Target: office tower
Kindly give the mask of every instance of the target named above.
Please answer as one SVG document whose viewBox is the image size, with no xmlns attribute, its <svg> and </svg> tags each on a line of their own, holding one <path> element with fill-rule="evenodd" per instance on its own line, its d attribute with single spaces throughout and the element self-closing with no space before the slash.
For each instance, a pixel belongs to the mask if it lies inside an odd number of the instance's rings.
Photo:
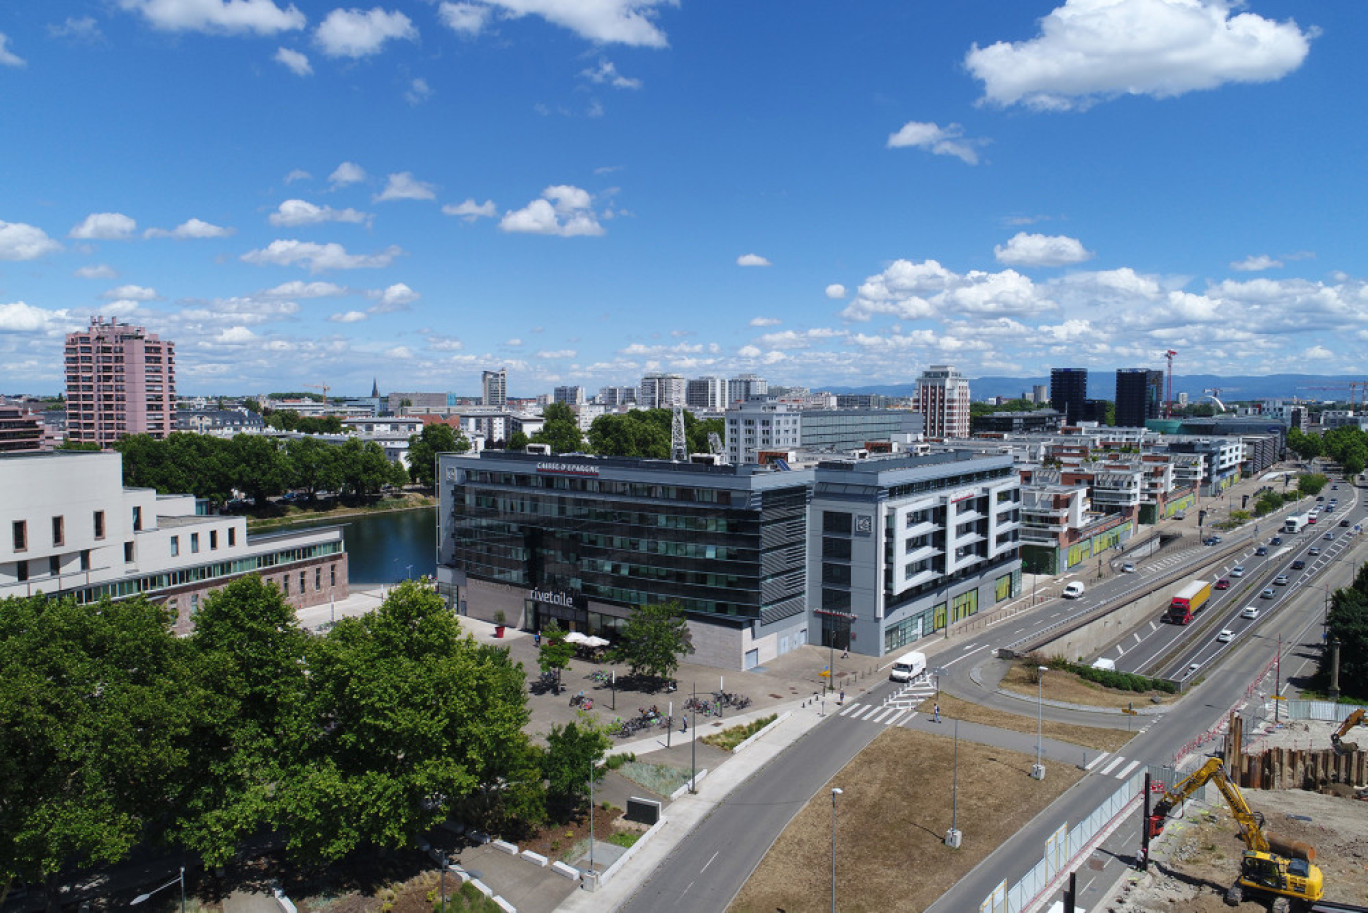
<svg viewBox="0 0 1368 913">
<path fill-rule="evenodd" d="M 66 335 L 65 360 L 68 440 L 107 447 L 120 438 L 132 434 L 146 434 L 161 440 L 175 429 L 175 385 L 174 344 L 146 332 L 145 328 L 96 317 L 87 330 Z"/>
<path fill-rule="evenodd" d="M 558 386 L 554 388 L 553 399 L 554 403 L 561 403 L 575 406 L 584 404 L 586 400 L 584 388 L 581 386 Z"/>
<path fill-rule="evenodd" d="M 481 405 L 503 408 L 506 406 L 507 394 L 507 387 L 506 368 L 498 371 L 483 371 L 482 376 L 482 382 Z"/>
<path fill-rule="evenodd" d="M 767 380 L 763 379 L 752 373 L 745 373 L 727 381 L 727 405 L 732 405 L 738 402 L 744 402 L 753 397 L 762 397 L 767 395 L 769 387 Z"/>
<path fill-rule="evenodd" d="M 1067 425 L 1075 425 L 1084 418 L 1085 401 L 1087 397 L 1087 370 L 1080 368 L 1056 368 L 1051 370 L 1050 399 L 1051 407 L 1062 414 Z"/>
<path fill-rule="evenodd" d="M 1115 416 L 1116 425 L 1120 427 L 1144 427 L 1146 419 L 1159 419 L 1163 394 L 1163 371 L 1137 368 L 1133 369 L 1119 369 L 1116 373 Z"/>
<path fill-rule="evenodd" d="M 913 409 L 924 416 L 926 436 L 933 438 L 944 439 L 968 437 L 970 428 L 970 393 L 968 381 L 957 369 L 948 365 L 932 365 L 917 379 L 913 405 Z"/>
</svg>

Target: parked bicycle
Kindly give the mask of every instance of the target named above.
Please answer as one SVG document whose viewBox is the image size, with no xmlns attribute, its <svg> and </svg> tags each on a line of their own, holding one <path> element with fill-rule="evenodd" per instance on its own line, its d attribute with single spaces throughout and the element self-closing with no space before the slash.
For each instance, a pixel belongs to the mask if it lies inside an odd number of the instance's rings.
<svg viewBox="0 0 1368 913">
<path fill-rule="evenodd" d="M 578 707 L 585 710 L 590 710 L 593 706 L 593 701 L 592 697 L 586 696 L 584 692 L 580 691 L 579 693 L 571 697 L 569 702 L 569 706 L 574 707 Z"/>
</svg>

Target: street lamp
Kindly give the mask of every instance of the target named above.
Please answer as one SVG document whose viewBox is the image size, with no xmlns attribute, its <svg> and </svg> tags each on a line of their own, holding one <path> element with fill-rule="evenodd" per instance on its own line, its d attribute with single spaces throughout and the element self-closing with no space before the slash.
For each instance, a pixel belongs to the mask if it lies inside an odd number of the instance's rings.
<svg viewBox="0 0 1368 913">
<path fill-rule="evenodd" d="M 1031 772 L 1033 779 L 1044 780 L 1045 772 L 1042 761 L 1043 706 L 1043 677 L 1048 668 L 1044 666 L 1038 666 L 1038 723 L 1037 746 L 1037 758 Z"/>
<path fill-rule="evenodd" d="M 832 803 L 832 849 L 831 904 L 832 913 L 836 912 L 836 798 L 844 793 L 840 788 L 835 787 L 831 789 Z"/>
<path fill-rule="evenodd" d="M 958 720 L 956 718 L 954 732 L 954 752 L 952 798 L 952 825 L 945 837 L 945 844 L 951 848 L 958 849 L 962 842 L 962 833 L 957 827 L 957 796 L 958 762 Z"/>
<path fill-rule="evenodd" d="M 154 889 L 149 892 L 141 894 L 133 898 L 130 902 L 130 906 L 139 904 L 144 902 L 157 893 L 178 883 L 179 881 L 181 892 L 181 913 L 185 913 L 186 905 L 184 877 L 185 871 L 184 865 L 180 869 L 178 877 L 163 885 Z"/>
</svg>

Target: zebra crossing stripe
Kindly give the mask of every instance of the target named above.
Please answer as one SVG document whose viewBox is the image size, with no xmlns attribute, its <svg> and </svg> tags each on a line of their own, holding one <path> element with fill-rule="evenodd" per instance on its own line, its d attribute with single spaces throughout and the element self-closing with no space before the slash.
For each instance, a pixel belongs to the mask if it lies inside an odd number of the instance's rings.
<svg viewBox="0 0 1368 913">
<path fill-rule="evenodd" d="M 884 712 L 879 714 L 873 718 L 874 722 L 882 723 L 889 717 L 899 712 L 899 708 L 895 707 L 888 707 Z"/>
<path fill-rule="evenodd" d="M 1133 761 L 1122 770 L 1115 775 L 1116 779 L 1121 780 L 1125 780 L 1137 766 L 1141 763 L 1137 760 Z"/>
<path fill-rule="evenodd" d="M 857 713 L 854 717 L 858 719 L 867 720 L 881 709 L 880 705 L 872 705 L 865 711 L 861 713 Z"/>
<path fill-rule="evenodd" d="M 1110 775 L 1111 771 L 1125 760 L 1122 756 L 1113 756 L 1112 760 L 1103 768 L 1099 772 L 1103 775 Z"/>
<path fill-rule="evenodd" d="M 845 716 L 863 705 L 856 703 L 851 703 L 839 712 L 837 716 Z"/>
<path fill-rule="evenodd" d="M 899 714 L 885 721 L 885 725 L 890 726 L 897 725 L 909 711 L 901 711 Z"/>
<path fill-rule="evenodd" d="M 1106 758 L 1111 754 L 1108 752 L 1102 752 L 1091 762 L 1085 766 L 1085 770 L 1090 771 L 1105 758 Z"/>
</svg>

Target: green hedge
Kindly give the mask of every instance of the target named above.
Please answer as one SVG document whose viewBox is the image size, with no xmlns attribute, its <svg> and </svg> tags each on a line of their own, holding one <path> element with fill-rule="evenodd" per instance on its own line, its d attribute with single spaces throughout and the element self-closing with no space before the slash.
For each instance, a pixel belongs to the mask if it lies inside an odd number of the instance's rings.
<svg viewBox="0 0 1368 913">
<path fill-rule="evenodd" d="M 1084 679 L 1113 689 L 1137 692 L 1159 691 L 1167 693 L 1175 693 L 1179 690 L 1177 685 L 1166 680 L 1147 677 L 1131 673 L 1100 669 L 1087 665 L 1072 662 L 1059 657 L 1049 659 L 1048 666 L 1053 669 L 1073 673 Z M 1030 666 L 1040 665 L 1036 662 L 1030 662 Z"/>
</svg>

